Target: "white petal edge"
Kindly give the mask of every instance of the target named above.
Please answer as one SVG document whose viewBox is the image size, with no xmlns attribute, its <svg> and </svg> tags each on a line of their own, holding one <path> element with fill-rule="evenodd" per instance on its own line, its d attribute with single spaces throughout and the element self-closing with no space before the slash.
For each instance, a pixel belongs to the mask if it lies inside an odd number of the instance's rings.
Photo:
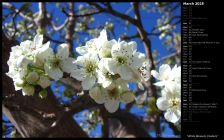
<svg viewBox="0 0 224 140">
<path fill-rule="evenodd" d="M 111 113 L 113 113 L 117 111 L 119 107 L 119 101 L 117 100 L 111 99 L 113 100 L 106 100 L 108 101 L 104 103 L 104 105 L 107 111 Z"/>
<path fill-rule="evenodd" d="M 93 77 L 86 77 L 82 82 L 82 84 L 83 90 L 87 90 L 91 89 L 94 85 L 96 81 L 96 77 L 92 76 Z"/>
<path fill-rule="evenodd" d="M 174 111 L 168 110 L 167 110 L 164 115 L 165 119 L 168 121 L 173 123 L 177 123 L 179 120 L 181 116 L 181 114 L 180 110 L 177 110 L 173 112 Z"/>
<path fill-rule="evenodd" d="M 165 99 L 167 98 L 161 97 L 159 99 L 158 97 L 156 104 L 159 110 L 165 111 L 166 110 L 169 108 L 169 104 L 167 100 Z"/>
<path fill-rule="evenodd" d="M 66 43 L 62 43 L 64 44 L 59 45 L 57 49 L 56 57 L 62 60 L 68 58 L 69 56 L 69 48 L 67 44 Z"/>
</svg>

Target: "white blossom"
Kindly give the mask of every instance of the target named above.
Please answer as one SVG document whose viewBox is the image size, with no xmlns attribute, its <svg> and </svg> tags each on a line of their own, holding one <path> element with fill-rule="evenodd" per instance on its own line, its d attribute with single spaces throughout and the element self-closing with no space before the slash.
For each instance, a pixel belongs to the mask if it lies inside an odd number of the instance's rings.
<svg viewBox="0 0 224 140">
<path fill-rule="evenodd" d="M 177 123 L 179 120 L 181 116 L 181 91 L 180 86 L 172 85 L 173 86 L 165 87 L 162 91 L 162 96 L 157 99 L 157 106 L 160 110 L 165 111 L 165 112 L 164 116 L 166 120 L 173 123 Z"/>
<path fill-rule="evenodd" d="M 111 50 L 112 46 L 117 42 L 114 40 L 112 40 L 108 41 L 107 37 L 107 33 L 105 29 L 104 29 L 100 32 L 100 36 L 97 38 L 92 39 L 86 42 L 85 46 L 77 47 L 76 50 L 79 54 L 83 55 L 89 53 L 96 53 L 98 54 L 100 58 L 110 57 L 111 55 Z"/>
<path fill-rule="evenodd" d="M 114 45 L 112 47 L 111 53 L 112 57 L 110 62 L 109 60 L 109 67 L 110 71 L 114 73 L 118 73 L 121 77 L 122 79 L 127 80 L 131 80 L 133 77 L 133 73 L 132 69 L 136 69 L 135 70 L 141 67 L 145 59 L 145 55 L 142 53 L 137 52 L 136 48 L 137 44 L 134 42 L 133 41 L 128 43 L 124 41 L 120 42 L 118 42 Z"/>
<path fill-rule="evenodd" d="M 71 72 L 71 76 L 76 79 L 82 81 L 82 86 L 84 90 L 88 90 L 93 87 L 96 82 L 97 73 L 96 72 L 98 66 L 99 60 L 99 58 L 97 54 L 95 53 L 89 53 L 82 56 L 79 56 L 75 62 L 76 68 Z"/>
<path fill-rule="evenodd" d="M 125 85 L 121 83 L 121 85 L 118 85 L 112 89 L 106 89 L 100 86 L 97 86 L 93 88 L 89 91 L 90 97 L 94 99 L 98 104 L 104 104 L 105 107 L 108 112 L 113 113 L 118 110 L 120 102 L 129 103 L 135 100 L 135 98 L 134 93 L 128 90 L 127 85 L 123 86 Z"/>
<path fill-rule="evenodd" d="M 168 64 L 165 64 L 161 65 L 159 69 L 159 73 L 154 70 L 151 71 L 151 75 L 157 79 L 161 81 L 154 83 L 154 85 L 159 86 L 168 86 L 176 83 L 173 82 L 175 82 L 180 83 L 181 77 L 181 68 L 176 66 L 177 65 L 175 65 L 172 70 Z"/>
<path fill-rule="evenodd" d="M 113 83 L 118 77 L 119 76 L 115 75 L 116 74 L 110 71 L 108 61 L 110 61 L 110 59 L 108 58 L 104 58 L 102 59 L 101 59 L 98 65 L 98 69 L 99 68 L 97 71 L 98 81 L 98 83 L 102 84 L 103 87 L 106 88 L 110 86 L 110 87 L 114 87 L 114 83 Z"/>
<path fill-rule="evenodd" d="M 53 49 L 49 48 L 48 48 L 47 52 L 44 57 L 45 62 L 44 67 L 45 72 L 49 75 L 48 76 L 56 81 L 58 81 L 63 76 L 63 72 L 71 73 L 71 72 L 74 68 L 75 67 L 73 63 L 74 59 L 70 57 L 69 56 L 69 49 L 67 45 L 66 44 L 62 44 L 57 48 L 57 52 L 58 53 L 54 54 Z"/>
</svg>

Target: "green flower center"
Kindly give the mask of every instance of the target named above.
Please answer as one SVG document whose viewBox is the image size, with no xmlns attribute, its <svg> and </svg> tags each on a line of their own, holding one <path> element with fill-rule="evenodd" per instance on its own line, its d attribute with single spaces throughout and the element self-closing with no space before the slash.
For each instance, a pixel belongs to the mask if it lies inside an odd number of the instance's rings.
<svg viewBox="0 0 224 140">
<path fill-rule="evenodd" d="M 112 98 L 117 99 L 119 96 L 119 89 L 115 88 L 111 90 L 108 90 L 109 97 Z"/>
<path fill-rule="evenodd" d="M 51 60 L 51 66 L 54 68 L 56 68 L 60 66 L 60 60 L 56 58 L 55 58 Z"/>
<path fill-rule="evenodd" d="M 178 108 L 180 104 L 180 99 L 176 98 L 172 98 L 174 99 L 170 99 L 169 102 L 170 106 L 173 108 Z"/>
<path fill-rule="evenodd" d="M 89 61 L 90 62 L 86 62 L 86 73 L 93 73 L 95 71 L 96 67 L 93 63 Z"/>
<path fill-rule="evenodd" d="M 120 64 L 126 64 L 127 61 L 126 58 L 122 57 L 117 57 L 117 62 Z"/>
</svg>

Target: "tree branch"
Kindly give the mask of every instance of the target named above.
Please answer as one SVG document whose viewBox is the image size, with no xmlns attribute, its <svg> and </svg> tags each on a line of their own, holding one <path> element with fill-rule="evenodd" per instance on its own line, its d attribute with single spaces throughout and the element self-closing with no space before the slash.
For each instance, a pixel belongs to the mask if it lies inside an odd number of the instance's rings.
<svg viewBox="0 0 224 140">
<path fill-rule="evenodd" d="M 24 19 L 29 21 L 32 22 L 33 22 L 33 19 L 28 16 L 24 15 L 20 10 L 15 8 L 12 4 L 7 2 L 4 2 L 2 3 L 4 7 L 5 6 L 10 9 L 16 13 L 19 13 L 20 16 L 24 18 Z"/>
<path fill-rule="evenodd" d="M 67 26 L 69 20 L 68 19 L 67 17 L 63 24 L 59 25 L 61 26 L 56 26 L 54 22 L 52 21 L 54 20 L 50 20 L 50 23 L 54 31 L 59 31 L 65 27 L 66 26 Z"/>
<path fill-rule="evenodd" d="M 75 23 L 75 19 L 74 14 L 75 16 L 74 9 L 74 3 L 72 2 L 70 3 L 69 4 L 69 8 L 70 12 L 69 13 L 68 22 L 66 30 L 66 35 L 65 40 L 66 38 L 66 43 L 68 44 L 69 48 L 70 51 L 68 52 L 72 53 L 73 51 L 73 38 Z"/>
<path fill-rule="evenodd" d="M 109 136 L 109 127 L 107 114 L 109 113 L 105 110 L 104 106 L 103 108 L 102 106 L 101 111 L 100 113 L 103 121 L 102 132 L 102 137 L 104 138 L 108 138 Z"/>
<path fill-rule="evenodd" d="M 181 52 L 180 51 L 176 51 L 176 52 L 170 54 L 161 58 L 156 61 L 155 60 L 155 64 L 157 64 L 164 60 L 168 59 L 172 57 L 180 55 Z"/>
<path fill-rule="evenodd" d="M 124 20 L 124 19 L 135 25 L 136 24 L 135 20 L 131 17 L 129 16 L 116 11 L 111 7 L 110 3 L 108 3 L 107 8 L 104 8 L 99 5 L 100 4 L 94 3 L 89 3 L 89 4 L 94 6 L 99 10 L 106 13 L 111 14 L 116 17 L 118 17 Z"/>
<path fill-rule="evenodd" d="M 136 21 L 138 21 L 136 27 L 137 25 L 137 30 L 143 42 L 145 48 L 147 59 L 148 57 L 151 62 L 151 67 L 149 68 L 154 69 L 155 69 L 154 61 L 151 51 L 152 53 L 151 46 L 151 42 L 147 37 L 147 33 L 144 29 L 141 21 L 141 18 L 139 10 L 139 3 L 133 2 L 132 5 L 134 9 L 135 17 Z M 149 80 L 147 88 L 148 87 L 149 87 L 148 90 L 149 88 L 149 93 L 156 98 L 157 98 L 156 89 L 154 85 L 151 83 L 154 83 L 155 79 L 154 78 L 150 78 L 150 82 Z M 160 120 L 158 116 L 155 124 L 156 129 L 156 133 L 157 137 L 160 137 L 161 132 L 160 127 Z"/>
</svg>

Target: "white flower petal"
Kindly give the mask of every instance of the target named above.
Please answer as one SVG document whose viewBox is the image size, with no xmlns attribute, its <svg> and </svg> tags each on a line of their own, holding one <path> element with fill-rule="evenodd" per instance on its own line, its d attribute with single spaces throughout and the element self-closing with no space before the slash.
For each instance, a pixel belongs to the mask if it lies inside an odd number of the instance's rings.
<svg viewBox="0 0 224 140">
<path fill-rule="evenodd" d="M 112 47 L 116 42 L 116 40 L 110 40 L 112 41 L 108 41 L 104 42 L 103 47 L 100 48 L 98 54 L 99 52 L 99 57 L 102 58 L 107 58 L 111 57 L 111 51 Z"/>
<path fill-rule="evenodd" d="M 151 70 L 151 75 L 155 78 L 159 80 L 161 80 L 160 76 L 158 72 L 154 70 Z"/>
<path fill-rule="evenodd" d="M 165 82 L 163 81 L 158 82 L 154 83 L 155 86 L 164 86 L 165 84 Z"/>
<path fill-rule="evenodd" d="M 62 43 L 59 47 L 58 45 L 56 56 L 56 57 L 62 60 L 68 58 L 69 56 L 69 48 L 67 44 L 65 42 L 63 45 Z"/>
<path fill-rule="evenodd" d="M 86 74 L 84 69 L 83 68 L 77 69 L 79 68 L 76 69 L 72 71 L 71 72 L 71 77 L 72 77 L 80 81 L 81 81 L 86 78 Z"/>
<path fill-rule="evenodd" d="M 122 65 L 117 68 L 118 72 L 120 75 L 122 79 L 127 80 L 131 80 L 133 75 L 131 69 L 128 67 L 124 65 Z"/>
<path fill-rule="evenodd" d="M 67 73 L 71 73 L 76 67 L 75 63 L 74 65 L 73 62 L 74 61 L 76 60 L 70 57 L 66 59 L 65 59 L 60 62 L 60 66 L 63 71 Z"/>
<path fill-rule="evenodd" d="M 88 53 L 88 48 L 84 46 L 80 46 L 82 47 L 77 47 L 76 50 L 80 55 L 84 55 L 84 54 Z"/>
<path fill-rule="evenodd" d="M 96 46 L 99 50 L 101 47 L 105 47 L 103 45 L 107 40 L 107 33 L 105 29 L 104 29 L 100 32 L 100 36 L 95 40 L 94 41 L 96 45 Z"/>
<path fill-rule="evenodd" d="M 52 48 L 48 47 L 50 48 L 43 48 L 39 49 L 38 53 L 35 55 L 35 63 L 42 65 L 45 61 L 53 58 L 54 57 L 54 53 Z"/>
<path fill-rule="evenodd" d="M 63 72 L 58 68 L 50 68 L 48 65 L 44 65 L 45 72 L 49 75 L 48 76 L 56 81 L 57 81 L 61 78 L 63 77 Z"/>
<path fill-rule="evenodd" d="M 27 59 L 28 58 L 23 55 L 22 55 L 18 57 L 16 61 L 16 66 L 20 68 L 26 68 L 28 64 L 32 62 L 31 60 Z"/>
<path fill-rule="evenodd" d="M 21 79 L 13 79 L 14 81 L 14 86 L 16 91 L 21 90 L 24 85 L 25 82 Z"/>
<path fill-rule="evenodd" d="M 25 41 L 20 43 L 20 47 L 22 48 L 24 54 L 31 53 L 31 49 L 33 48 L 33 42 L 29 40 L 27 40 Z"/>
<path fill-rule="evenodd" d="M 132 51 L 136 51 L 137 47 L 137 43 L 134 41 L 132 41 L 128 43 L 128 46 L 132 48 Z"/>
<path fill-rule="evenodd" d="M 106 100 L 108 101 L 104 103 L 104 105 L 106 109 L 108 112 L 113 113 L 118 110 L 119 106 L 119 101 L 114 99 L 110 99 L 112 100 Z"/>
<path fill-rule="evenodd" d="M 105 63 L 105 66 L 110 73 L 112 74 L 116 74 L 117 72 L 117 65 L 116 61 L 110 58 L 108 58 Z"/>
<path fill-rule="evenodd" d="M 91 96 L 92 100 L 93 98 L 95 102 L 99 104 L 103 104 L 105 101 L 105 94 L 101 89 L 101 88 L 97 86 L 93 88 L 89 91 L 90 98 Z"/>
<path fill-rule="evenodd" d="M 43 88 L 48 88 L 46 87 L 50 86 L 51 82 L 48 77 L 44 76 L 40 76 L 40 78 L 38 82 L 37 81 L 38 85 L 39 85 Z"/>
<path fill-rule="evenodd" d="M 82 82 L 82 84 L 83 90 L 87 90 L 91 89 L 94 85 L 96 81 L 96 77 L 92 76 L 93 77 L 86 77 Z"/>
<path fill-rule="evenodd" d="M 102 83 L 103 88 L 104 87 L 105 88 L 109 87 L 112 83 L 112 81 L 106 80 Z"/>
<path fill-rule="evenodd" d="M 168 64 L 164 64 L 160 66 L 159 70 L 160 78 L 162 79 L 166 79 L 167 76 L 170 76 L 168 77 L 172 76 L 171 71 L 171 69 L 169 65 Z"/>
<path fill-rule="evenodd" d="M 100 39 L 97 41 L 103 41 L 101 42 L 107 41 L 107 33 L 105 29 L 104 29 L 100 32 L 100 36 L 98 38 Z"/>
<path fill-rule="evenodd" d="M 174 111 L 174 112 L 170 110 L 167 110 L 164 115 L 165 119 L 170 122 L 174 123 L 178 122 L 181 116 L 181 114 L 180 110 Z"/>
<path fill-rule="evenodd" d="M 140 68 L 145 60 L 145 55 L 143 53 L 135 52 L 133 55 L 133 59 L 132 57 L 133 62 L 131 64 L 132 67 L 136 69 Z"/>
<path fill-rule="evenodd" d="M 121 94 L 121 101 L 123 101 L 125 103 L 129 103 L 135 100 L 135 97 L 133 92 L 127 91 Z"/>
<path fill-rule="evenodd" d="M 39 78 L 39 76 L 37 72 L 33 71 L 29 73 L 26 77 L 26 81 L 30 84 L 34 84 Z"/>
<path fill-rule="evenodd" d="M 38 48 L 42 46 L 43 39 L 43 35 L 41 35 L 37 34 L 34 38 L 33 43 L 34 41 L 35 48 Z"/>
<path fill-rule="evenodd" d="M 167 110 L 169 108 L 169 104 L 167 100 L 165 99 L 167 98 L 161 97 L 159 99 L 158 97 L 156 104 L 158 108 L 159 109 L 163 111 Z"/>
</svg>

